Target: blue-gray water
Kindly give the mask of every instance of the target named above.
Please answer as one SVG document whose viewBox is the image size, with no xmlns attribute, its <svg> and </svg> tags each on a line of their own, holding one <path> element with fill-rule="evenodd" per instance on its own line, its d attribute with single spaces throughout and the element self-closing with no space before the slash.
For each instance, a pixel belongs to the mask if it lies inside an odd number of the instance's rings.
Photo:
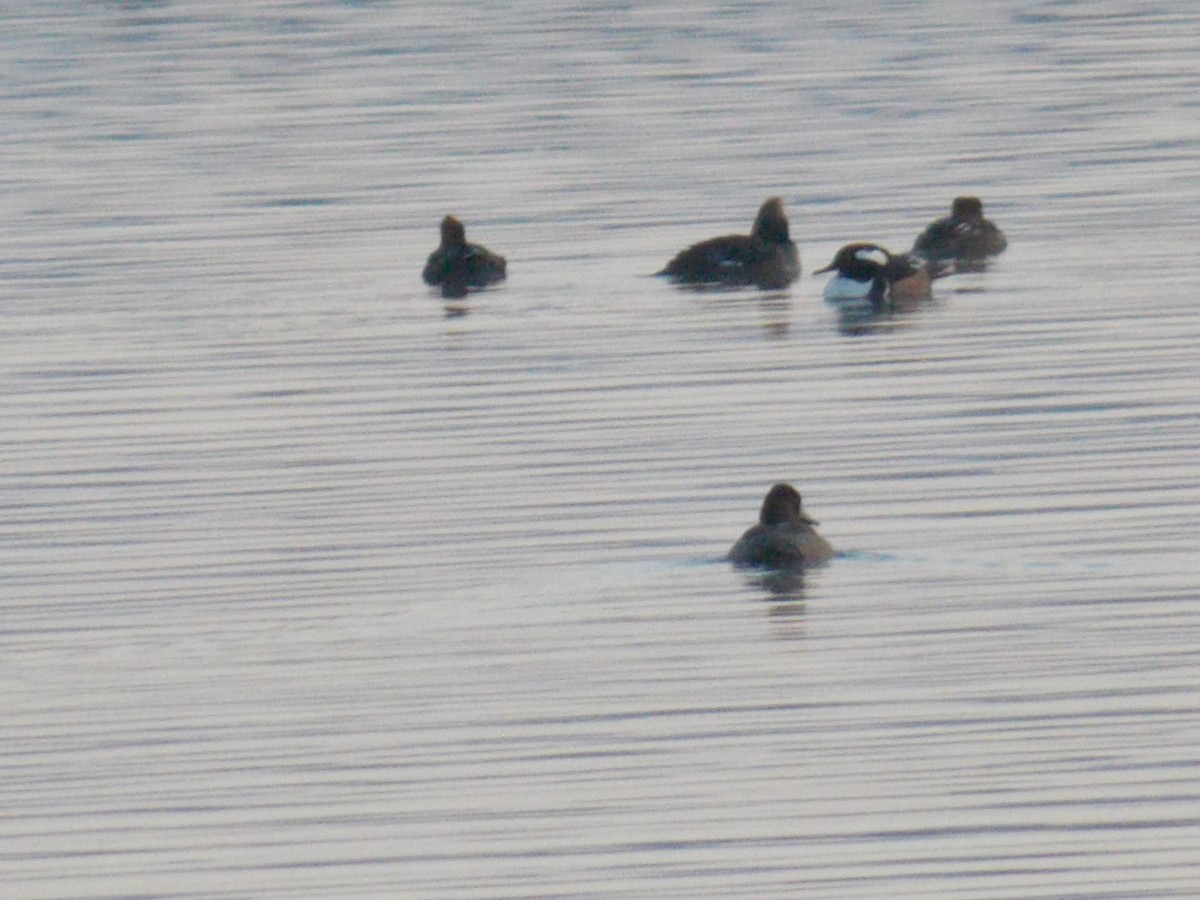
<svg viewBox="0 0 1200 900">
<path fill-rule="evenodd" d="M 5 898 L 512 897 L 1139 898 L 1200 896 L 1200 316 L 1195 289 L 1200 200 L 1200 15 L 1192 2 L 807 3 L 193 3 L 36 4 L 0 13 L 0 421 L 0 687 L 0 880 Z M 940 280 L 932 303 L 859 334 L 842 328 L 810 273 L 852 238 L 901 249 L 959 193 L 980 193 L 1011 247 L 989 272 Z M 807 274 L 786 293 L 691 294 L 646 276 L 688 242 L 748 227 L 759 202 L 782 195 Z M 775 480 L 792 480 L 842 556 L 797 584 L 764 581 L 718 562 Z M 509 282 L 450 310 L 418 278 L 445 212 L 509 260 Z"/>
</svg>

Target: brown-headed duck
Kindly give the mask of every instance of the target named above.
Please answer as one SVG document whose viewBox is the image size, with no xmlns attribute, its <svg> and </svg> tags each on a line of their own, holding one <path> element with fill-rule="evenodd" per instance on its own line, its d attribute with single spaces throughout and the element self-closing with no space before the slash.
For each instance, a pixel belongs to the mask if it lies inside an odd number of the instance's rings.
<svg viewBox="0 0 1200 900">
<path fill-rule="evenodd" d="M 454 215 L 447 215 L 441 222 L 441 245 L 430 254 L 422 274 L 424 281 L 431 286 L 440 286 L 443 298 L 460 298 L 466 295 L 469 288 L 481 288 L 506 279 L 506 261 L 504 257 L 491 251 L 480 245 L 466 242 L 464 225 Z"/>
<path fill-rule="evenodd" d="M 835 553 L 831 545 L 815 531 L 814 526 L 819 524 L 802 511 L 800 494 L 790 484 L 778 483 L 768 491 L 760 509 L 759 523 L 746 531 L 730 550 L 727 558 L 737 566 L 779 569 L 795 569 L 827 562 Z"/>
<path fill-rule="evenodd" d="M 961 195 L 953 200 L 950 215 L 932 222 L 917 239 L 912 251 L 925 259 L 953 261 L 957 264 L 966 264 L 967 268 L 980 268 L 986 258 L 1000 254 L 1006 249 L 1007 241 L 1001 230 L 983 215 L 983 204 L 979 197 Z"/>
<path fill-rule="evenodd" d="M 792 282 L 801 274 L 799 253 L 789 234 L 789 226 L 780 197 L 771 197 L 759 208 L 750 235 L 730 235 L 709 239 L 693 245 L 680 252 L 656 275 L 667 276 L 680 283 L 698 285 L 706 284 L 730 287 L 753 286 L 763 289 L 782 289 Z"/>
</svg>

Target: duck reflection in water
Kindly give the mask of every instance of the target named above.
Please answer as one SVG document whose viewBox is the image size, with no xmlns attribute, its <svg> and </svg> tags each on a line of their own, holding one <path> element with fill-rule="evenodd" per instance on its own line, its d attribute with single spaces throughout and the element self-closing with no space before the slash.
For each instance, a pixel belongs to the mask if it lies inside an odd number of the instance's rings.
<svg viewBox="0 0 1200 900">
<path fill-rule="evenodd" d="M 777 569 L 775 570 L 757 570 L 751 575 L 750 583 L 762 590 L 771 604 L 770 615 L 782 619 L 794 617 L 802 617 L 805 611 L 805 573 L 803 569 Z"/>
</svg>

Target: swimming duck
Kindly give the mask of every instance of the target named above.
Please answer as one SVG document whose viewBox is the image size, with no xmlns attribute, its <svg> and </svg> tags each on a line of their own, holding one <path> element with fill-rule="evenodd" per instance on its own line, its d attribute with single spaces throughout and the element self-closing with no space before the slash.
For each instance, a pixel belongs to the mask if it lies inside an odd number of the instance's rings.
<svg viewBox="0 0 1200 900">
<path fill-rule="evenodd" d="M 832 546 L 814 530 L 816 521 L 802 511 L 800 493 L 789 484 L 780 483 L 773 486 L 766 495 L 760 509 L 759 523 L 746 531 L 730 550 L 727 558 L 737 566 L 779 569 L 794 569 L 826 562 L 835 554 Z"/>
<path fill-rule="evenodd" d="M 914 254 L 892 254 L 880 245 L 869 243 L 852 243 L 841 248 L 829 265 L 815 271 L 815 275 L 837 270 L 837 274 L 825 285 L 824 296 L 826 301 L 844 310 L 861 308 L 865 311 L 877 313 L 893 310 L 898 306 L 929 298 L 933 280 L 947 273 L 945 264 L 925 260 Z"/>
<path fill-rule="evenodd" d="M 730 235 L 709 239 L 693 245 L 680 252 L 657 275 L 669 277 L 680 283 L 721 285 L 730 287 L 751 285 L 763 289 L 781 289 L 794 281 L 800 274 L 799 253 L 789 234 L 789 226 L 780 198 L 772 197 L 765 201 L 759 209 L 749 235 Z"/>
<path fill-rule="evenodd" d="M 430 254 L 422 274 L 424 281 L 431 286 L 440 286 L 443 298 L 460 298 L 466 295 L 469 287 L 481 288 L 506 279 L 506 261 L 504 257 L 488 250 L 483 246 L 466 242 L 464 225 L 454 215 L 447 215 L 441 222 L 441 243 L 438 249 Z"/>
<path fill-rule="evenodd" d="M 913 247 L 913 252 L 929 260 L 951 260 L 959 263 L 974 264 L 977 268 L 987 258 L 1002 253 L 1008 245 L 1005 236 L 995 224 L 984 217 L 982 200 L 973 196 L 960 196 L 953 200 L 950 216 L 933 221 L 917 239 Z"/>
</svg>

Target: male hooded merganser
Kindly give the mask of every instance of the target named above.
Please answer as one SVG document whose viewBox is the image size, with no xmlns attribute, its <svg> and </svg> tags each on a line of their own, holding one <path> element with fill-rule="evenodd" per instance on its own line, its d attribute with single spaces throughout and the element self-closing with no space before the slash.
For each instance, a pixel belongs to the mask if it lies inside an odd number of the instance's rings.
<svg viewBox="0 0 1200 900">
<path fill-rule="evenodd" d="M 792 569 L 824 563 L 834 555 L 833 547 L 815 531 L 814 526 L 819 524 L 802 511 L 800 494 L 789 484 L 781 483 L 773 486 L 768 492 L 762 504 L 759 516 L 759 523 L 746 531 L 730 550 L 727 558 L 737 566 L 779 569 Z"/>
<path fill-rule="evenodd" d="M 983 203 L 978 197 L 961 196 L 954 199 L 950 216 L 933 221 L 917 239 L 913 247 L 913 252 L 929 260 L 949 260 L 978 268 L 986 258 L 1002 253 L 1007 245 L 1006 238 L 1000 229 L 983 215 Z"/>
<path fill-rule="evenodd" d="M 431 286 L 440 286 L 444 298 L 462 298 L 471 287 L 480 288 L 506 279 L 506 260 L 502 255 L 496 254 L 477 244 L 468 243 L 465 238 L 465 227 L 455 216 L 448 215 L 441 221 L 441 246 L 429 255 L 422 274 L 424 281 Z"/>
<path fill-rule="evenodd" d="M 730 287 L 751 285 L 763 289 L 781 289 L 794 281 L 800 274 L 799 253 L 789 234 L 789 226 L 780 198 L 772 196 L 758 210 L 750 235 L 730 235 L 714 238 L 695 244 L 680 252 L 657 275 L 670 277 L 680 283 L 721 285 Z"/>
<path fill-rule="evenodd" d="M 927 261 L 913 254 L 892 254 L 875 243 L 852 243 L 841 248 L 828 266 L 815 271 L 814 275 L 836 270 L 837 274 L 825 285 L 824 296 L 827 302 L 844 309 L 870 308 L 870 312 L 879 313 L 892 310 L 897 306 L 929 298 L 933 279 L 946 274 L 944 264 Z"/>
</svg>

